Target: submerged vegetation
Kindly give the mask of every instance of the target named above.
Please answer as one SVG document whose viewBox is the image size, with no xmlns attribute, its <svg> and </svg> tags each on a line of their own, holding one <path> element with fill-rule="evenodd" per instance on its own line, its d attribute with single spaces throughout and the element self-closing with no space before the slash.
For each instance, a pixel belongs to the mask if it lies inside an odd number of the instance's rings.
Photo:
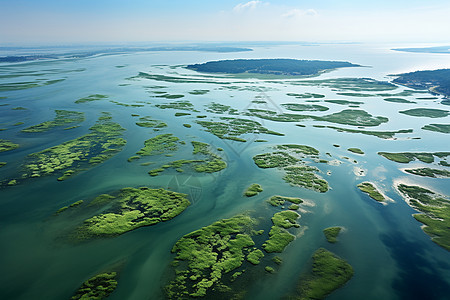
<svg viewBox="0 0 450 300">
<path fill-rule="evenodd" d="M 331 227 L 324 229 L 323 232 L 326 238 L 329 243 L 335 243 L 337 242 L 337 238 L 342 229 L 342 227 Z"/>
<path fill-rule="evenodd" d="M 146 187 L 139 188 L 122 188 L 117 196 L 105 194 L 99 196 L 90 203 L 94 205 L 101 203 L 111 203 L 111 208 L 107 211 L 89 218 L 77 229 L 73 236 L 77 240 L 81 240 L 99 237 L 106 237 L 119 235 L 144 226 L 152 225 L 170 220 L 178 215 L 186 209 L 190 204 L 186 197 L 188 195 L 161 189 L 150 189 Z"/>
<path fill-rule="evenodd" d="M 415 214 L 413 215 L 416 220 L 424 224 L 423 231 L 431 237 L 432 241 L 449 251 L 450 251 L 450 232 L 448 229 L 450 226 L 450 204 L 449 199 L 447 199 L 430 190 L 417 186 L 411 186 L 404 184 L 400 184 L 397 188 L 401 194 L 405 197 L 409 205 L 420 212 L 419 214 Z"/>
<path fill-rule="evenodd" d="M 26 161 L 22 167 L 23 172 L 20 178 L 15 179 L 18 182 L 31 177 L 35 178 L 52 174 L 64 172 L 64 175 L 58 180 L 63 180 L 81 171 L 103 162 L 107 160 L 122 150 L 127 141 L 121 137 L 125 130 L 117 123 L 111 121 L 111 117 L 109 113 L 103 113 L 96 123 L 90 129 L 90 133 L 58 145 L 27 156 Z"/>
<path fill-rule="evenodd" d="M 208 144 L 196 141 L 192 141 L 191 143 L 193 147 L 193 155 L 201 155 L 203 159 L 192 159 L 190 160 L 184 159 L 173 161 L 158 168 L 149 171 L 149 176 L 156 176 L 167 169 L 174 168 L 178 172 L 184 172 L 183 166 L 189 166 L 195 171 L 201 173 L 213 173 L 221 171 L 227 167 L 226 163 L 221 156 L 213 152 L 212 147 Z"/>
<path fill-rule="evenodd" d="M 360 126 L 377 126 L 383 123 L 388 122 L 388 118 L 380 116 L 373 116 L 365 111 L 361 110 L 355 110 L 349 109 L 339 112 L 328 115 L 322 116 L 305 115 L 295 114 L 289 114 L 285 113 L 279 114 L 274 111 L 258 109 L 248 109 L 249 115 L 269 120 L 283 122 L 297 122 L 310 119 L 317 121 L 323 121 L 327 122 L 347 125 Z"/>
<path fill-rule="evenodd" d="M 8 140 L 0 139 L 0 152 L 10 151 L 15 149 L 19 148 L 19 144 L 14 143 Z"/>
<path fill-rule="evenodd" d="M 94 94 L 89 96 L 81 98 L 75 101 L 75 103 L 79 104 L 82 103 L 97 101 L 102 100 L 108 98 L 108 96 L 100 94 Z"/>
<path fill-rule="evenodd" d="M 255 164 L 260 168 L 266 169 L 267 168 L 280 168 L 285 172 L 283 179 L 287 182 L 293 185 L 302 187 L 323 193 L 329 190 L 328 182 L 316 174 L 321 171 L 316 167 L 307 165 L 299 158 L 294 157 L 290 154 L 299 154 L 308 156 L 309 155 L 316 156 L 319 152 L 315 149 L 309 146 L 290 144 L 286 145 L 279 145 L 275 148 L 285 151 L 279 151 L 268 153 L 260 154 L 253 157 Z"/>
<path fill-rule="evenodd" d="M 22 130 L 22 132 L 31 133 L 45 132 L 55 127 L 64 126 L 69 124 L 73 126 L 79 124 L 85 120 L 84 113 L 80 112 L 63 110 L 55 110 L 56 115 L 54 120 L 45 122 L 35 125 L 26 128 Z M 71 127 L 65 128 L 67 129 Z"/>
<path fill-rule="evenodd" d="M 114 291 L 117 286 L 117 272 L 109 272 L 107 273 L 102 273 L 95 276 L 85 281 L 82 285 L 77 291 L 74 296 L 71 297 L 71 300 L 86 299 L 105 299 Z"/>
<path fill-rule="evenodd" d="M 149 139 L 144 142 L 144 147 L 137 152 L 136 154 L 140 156 L 145 156 L 158 155 L 173 152 L 178 150 L 179 138 L 171 134 L 161 134 Z"/>
<path fill-rule="evenodd" d="M 209 132 L 222 139 L 226 139 L 241 142 L 246 142 L 246 140 L 238 136 L 249 133 L 258 134 L 269 134 L 274 135 L 283 136 L 284 134 L 269 130 L 256 121 L 252 120 L 243 119 L 228 117 L 220 117 L 221 122 L 207 121 L 195 121 L 200 125 L 205 128 L 207 132 Z"/>
<path fill-rule="evenodd" d="M 319 248 L 312 256 L 313 264 L 311 273 L 306 275 L 302 276 L 297 287 L 297 294 L 293 299 L 310 300 L 316 300 L 323 299 L 335 290 L 346 284 L 352 277 L 354 273 L 352 266 L 344 260 L 333 253 L 323 248 Z"/>
</svg>

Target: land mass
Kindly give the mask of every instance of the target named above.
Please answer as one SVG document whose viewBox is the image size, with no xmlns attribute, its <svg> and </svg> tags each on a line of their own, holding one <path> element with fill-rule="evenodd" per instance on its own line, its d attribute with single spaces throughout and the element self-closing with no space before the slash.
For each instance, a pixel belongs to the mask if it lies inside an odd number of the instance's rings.
<svg viewBox="0 0 450 300">
<path fill-rule="evenodd" d="M 425 89 L 431 92 L 441 94 L 446 96 L 450 96 L 450 69 L 437 69 L 439 70 L 419 71 L 395 75 L 395 76 L 399 76 L 392 81 L 398 84 L 407 86 L 414 89 Z"/>
<path fill-rule="evenodd" d="M 228 60 L 214 61 L 198 64 L 188 65 L 186 68 L 201 72 L 212 73 L 226 73 L 233 74 L 248 73 L 265 74 L 277 75 L 300 76 L 317 75 L 321 72 L 338 68 L 349 67 L 359 67 L 360 65 L 353 64 L 348 62 L 336 61 L 301 60 L 290 59 L 238 59 L 234 60 Z"/>
</svg>

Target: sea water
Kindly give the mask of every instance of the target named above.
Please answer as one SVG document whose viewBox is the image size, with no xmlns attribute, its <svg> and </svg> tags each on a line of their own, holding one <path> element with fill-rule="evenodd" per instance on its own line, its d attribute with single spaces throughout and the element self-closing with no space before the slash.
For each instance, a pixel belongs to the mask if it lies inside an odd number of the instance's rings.
<svg viewBox="0 0 450 300">
<path fill-rule="evenodd" d="M 9 129 L 0 132 L 0 137 L 21 144 L 20 149 L 0 153 L 0 160 L 9 163 L 0 170 L 2 180 L 13 176 L 27 155 L 86 134 L 102 111 L 112 112 L 113 120 L 126 129 L 124 136 L 128 143 L 121 152 L 105 162 L 59 183 L 56 175 L 27 181 L 19 185 L 0 189 L 0 299 L 68 299 L 75 292 L 82 282 L 115 264 L 122 265 L 118 287 L 109 299 L 159 299 L 164 297 L 163 288 L 167 282 L 169 265 L 174 257 L 171 250 L 176 241 L 184 235 L 219 220 L 247 211 L 270 219 L 274 212 L 264 201 L 273 195 L 301 197 L 308 203 L 298 222 L 301 227 L 296 238 L 281 255 L 284 261 L 275 275 L 262 276 L 248 287 L 247 299 L 278 299 L 293 291 L 300 275 L 307 271 L 312 253 L 322 246 L 348 261 L 354 269 L 354 276 L 345 286 L 332 293 L 327 299 L 445 299 L 450 289 L 450 253 L 432 242 L 412 216 L 414 212 L 394 189 L 394 182 L 400 180 L 426 187 L 448 196 L 450 179 L 434 179 L 405 174 L 399 169 L 403 166 L 377 155 L 378 151 L 396 152 L 415 151 L 433 152 L 448 151 L 450 144 L 447 134 L 424 131 L 419 128 L 430 123 L 449 124 L 450 117 L 435 119 L 414 117 L 398 114 L 400 110 L 418 107 L 448 109 L 437 100 L 418 100 L 414 98 L 430 94 L 418 94 L 404 98 L 419 102 L 413 105 L 385 102 L 382 97 L 358 97 L 340 96 L 331 88 L 268 82 L 256 79 L 235 79 L 217 75 L 218 83 L 176 83 L 143 79 L 130 80 L 140 72 L 172 76 L 188 76 L 216 80 L 214 75 L 201 74 L 185 69 L 181 65 L 224 59 L 247 58 L 288 58 L 350 61 L 365 67 L 341 69 L 325 73 L 315 79 L 351 77 L 390 80 L 387 75 L 418 70 L 450 67 L 450 55 L 442 54 L 395 52 L 392 45 L 338 44 L 311 45 L 256 46 L 252 52 L 232 53 L 190 52 L 147 52 L 97 56 L 81 59 L 65 59 L 0 65 L 0 84 L 41 80 L 66 79 L 57 83 L 28 89 L 0 92 L 1 101 L 10 105 L 0 107 L 0 127 Z M 250 141 L 245 144 L 219 139 L 194 122 L 195 116 L 174 117 L 175 109 L 158 109 L 154 104 L 176 101 L 153 97 L 151 86 L 165 86 L 164 90 L 171 94 L 182 94 L 201 114 L 218 118 L 205 110 L 205 105 L 214 102 L 228 105 L 241 111 L 254 107 L 252 100 L 262 96 L 273 110 L 282 109 L 280 104 L 298 102 L 285 93 L 320 93 L 328 98 L 365 102 L 359 107 L 374 115 L 388 117 L 390 122 L 368 130 L 385 130 L 414 129 L 413 134 L 399 134 L 397 140 L 386 140 L 371 136 L 341 132 L 311 125 L 328 125 L 353 128 L 349 126 L 307 120 L 300 123 L 307 127 L 294 126 L 300 122 L 286 123 L 251 118 L 271 130 L 282 132 L 286 136 L 244 135 Z M 128 186 L 143 186 L 169 188 L 190 194 L 192 205 L 181 214 L 170 221 L 132 231 L 114 238 L 94 240 L 77 245 L 68 245 L 59 239 L 64 228 L 74 226 L 77 220 L 54 218 L 55 211 L 81 199 L 90 199 L 102 193 L 109 193 Z M 137 162 L 127 162 L 143 145 L 144 141 L 160 133 L 172 133 L 185 141 L 198 140 L 224 149 L 223 156 L 229 166 L 219 174 L 179 174 L 170 169 L 155 178 L 146 173 L 168 161 L 190 157 L 190 150 L 181 150 L 172 157 L 145 157 Z M 322 158 L 328 151 L 341 165 L 316 164 L 332 189 L 322 194 L 287 184 L 282 179 L 282 171 L 274 169 L 261 170 L 253 163 L 252 156 L 271 151 L 271 146 L 286 143 L 308 145 L 319 150 Z M 19 132 L 23 128 L 53 119 L 55 109 L 83 111 L 87 119 L 77 129 L 67 130 L 55 129 L 45 133 L 27 134 Z M 361 181 L 374 181 L 392 201 L 383 206 L 359 191 L 356 186 Z M 130 115 L 150 116 L 167 123 L 168 127 L 159 133 L 135 125 L 137 118 Z M 321 230 L 331 226 L 344 227 L 337 244 L 327 243 Z M 242 197 L 243 192 L 251 183 L 260 183 L 265 190 L 253 198 Z M 110 96 L 106 100 L 77 104 L 73 101 L 92 94 L 104 94 Z M 322 102 L 329 110 L 325 112 L 306 112 L 312 115 L 323 115 L 341 111 L 345 106 Z M 131 104 L 141 101 L 152 103 L 139 107 L 127 107 L 116 105 L 108 100 Z M 361 148 L 366 155 L 357 155 L 347 151 L 351 147 Z M 190 95 L 189 90 L 210 90 L 206 95 Z M 365 170 L 364 176 L 355 176 L 355 167 Z M 157 164 L 145 167 L 139 163 L 151 160 Z M 239 89 L 227 89 L 226 80 Z M 183 128 L 182 123 L 192 123 L 192 128 Z M 256 139 L 266 139 L 266 143 L 250 142 Z M 21 120 L 25 125 L 11 126 Z M 28 110 L 11 110 L 20 106 Z M 411 166 L 427 166 L 421 162 Z M 394 93 L 405 89 L 401 86 Z"/>
</svg>

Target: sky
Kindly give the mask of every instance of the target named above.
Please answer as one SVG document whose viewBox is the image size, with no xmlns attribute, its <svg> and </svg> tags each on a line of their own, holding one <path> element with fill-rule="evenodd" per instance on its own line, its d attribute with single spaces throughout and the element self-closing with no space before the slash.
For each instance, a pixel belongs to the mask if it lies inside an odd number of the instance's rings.
<svg viewBox="0 0 450 300">
<path fill-rule="evenodd" d="M 167 42 L 171 41 L 186 42 L 221 41 L 294 41 L 317 42 L 377 42 L 450 43 L 450 0 L 379 0 L 375 1 L 337 0 L 263 0 L 241 1 L 227 0 L 223 1 L 205 0 L 0 0 L 0 46 L 12 44 L 47 44 L 129 42 Z"/>
</svg>

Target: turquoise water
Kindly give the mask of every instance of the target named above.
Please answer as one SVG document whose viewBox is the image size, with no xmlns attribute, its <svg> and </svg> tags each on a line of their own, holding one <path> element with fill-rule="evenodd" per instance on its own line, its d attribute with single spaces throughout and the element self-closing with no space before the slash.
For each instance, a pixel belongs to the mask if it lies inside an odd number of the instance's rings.
<svg viewBox="0 0 450 300">
<path fill-rule="evenodd" d="M 312 253 L 320 247 L 324 247 L 345 259 L 354 267 L 355 275 L 345 286 L 331 294 L 328 299 L 446 299 L 450 286 L 450 253 L 432 242 L 412 216 L 414 212 L 395 191 L 393 184 L 399 180 L 421 185 L 450 196 L 449 179 L 434 179 L 408 175 L 399 169 L 405 167 L 377 155 L 378 151 L 396 152 L 411 151 L 448 151 L 450 144 L 448 135 L 420 130 L 421 126 L 432 123 L 450 124 L 450 117 L 437 119 L 410 117 L 397 111 L 417 107 L 448 109 L 437 100 L 417 100 L 422 94 L 405 97 L 419 104 L 403 104 L 384 102 L 381 97 L 356 97 L 340 96 L 331 88 L 291 85 L 287 82 L 276 83 L 257 80 L 208 77 L 176 66 L 213 60 L 237 58 L 282 58 L 344 60 L 370 67 L 342 69 L 323 74 L 318 79 L 349 77 L 366 77 L 388 81 L 387 75 L 419 69 L 450 67 L 450 55 L 391 52 L 390 45 L 322 45 L 318 46 L 275 46 L 255 48 L 251 53 L 153 52 L 91 57 L 84 59 L 41 61 L 0 66 L 0 75 L 29 74 L 21 77 L 0 78 L 0 84 L 41 80 L 66 79 L 54 84 L 21 90 L 0 92 L 1 102 L 10 104 L 0 108 L 0 132 L 0 137 L 21 144 L 20 149 L 0 153 L 0 160 L 9 163 L 0 169 L 0 181 L 14 176 L 25 156 L 86 134 L 102 111 L 111 112 L 114 120 L 127 129 L 124 137 L 128 142 L 123 151 L 105 162 L 62 182 L 56 181 L 57 175 L 27 181 L 22 184 L 0 190 L 0 299 L 68 299 L 83 281 L 116 264 L 122 265 L 118 287 L 109 299 L 163 299 L 162 289 L 168 277 L 168 266 L 174 256 L 170 251 L 174 243 L 183 235 L 219 220 L 247 211 L 266 220 L 268 231 L 274 210 L 264 202 L 274 194 L 299 197 L 307 200 L 299 219 L 300 229 L 294 232 L 298 236 L 281 255 L 284 262 L 275 275 L 262 274 L 248 286 L 247 299 L 279 299 L 292 290 L 301 274 L 307 270 Z M 204 105 L 214 102 L 229 105 L 241 111 L 255 106 L 251 102 L 257 95 L 267 99 L 269 108 L 280 110 L 280 103 L 301 102 L 285 93 L 321 93 L 328 99 L 342 99 L 364 102 L 360 109 L 389 118 L 389 122 L 367 130 L 383 130 L 414 129 L 414 133 L 397 135 L 398 140 L 386 140 L 360 134 L 342 133 L 327 128 L 316 128 L 311 125 L 330 125 L 353 128 L 349 126 L 313 121 L 303 121 L 304 127 L 254 118 L 270 130 L 282 132 L 286 136 L 245 135 L 246 140 L 265 139 L 267 143 L 248 142 L 244 144 L 219 139 L 194 122 L 197 114 L 206 114 Z M 115 238 L 92 241 L 75 246 L 62 242 L 61 235 L 79 220 L 75 213 L 62 219 L 53 217 L 55 211 L 80 199 L 87 199 L 125 187 L 142 185 L 175 189 L 189 194 L 193 205 L 171 221 L 132 231 Z M 172 133 L 188 143 L 194 139 L 225 149 L 222 154 L 229 167 L 219 174 L 179 174 L 170 169 L 155 177 L 149 177 L 147 172 L 168 161 L 189 157 L 191 149 L 183 146 L 173 157 L 149 157 L 130 163 L 126 160 L 142 147 L 145 140 L 160 133 Z M 254 155 L 270 151 L 270 146 L 283 143 L 310 145 L 319 150 L 321 158 L 327 159 L 326 152 L 343 163 L 339 165 L 315 164 L 333 189 L 323 194 L 288 185 L 282 179 L 282 172 L 274 169 L 261 170 L 251 160 Z M 22 128 L 53 119 L 55 108 L 85 112 L 86 119 L 79 128 L 69 130 L 55 129 L 45 133 L 33 134 L 19 133 Z M 187 117 L 174 117 L 175 109 L 158 109 L 154 104 L 175 101 L 161 98 L 153 98 L 149 86 L 165 86 L 168 93 L 184 95 L 200 112 Z M 140 72 L 173 76 L 187 75 L 212 80 L 219 83 L 173 83 L 144 79 L 128 80 Z M 374 181 L 393 201 L 385 205 L 378 204 L 355 187 L 362 181 Z M 137 119 L 130 114 L 149 115 L 170 125 L 159 133 L 134 125 Z M 345 228 L 337 244 L 328 244 L 321 231 L 328 226 L 341 226 Z M 255 181 L 264 187 L 263 193 L 248 199 L 241 196 L 245 188 Z M 73 101 L 92 94 L 104 94 L 110 96 L 107 100 L 78 104 Z M 348 107 L 322 102 L 331 109 L 325 112 L 312 112 L 307 114 L 323 115 L 341 111 Z M 108 100 L 132 104 L 139 101 L 152 102 L 138 108 L 118 106 Z M 347 152 L 348 147 L 357 147 L 366 152 L 363 156 Z M 198 89 L 211 90 L 206 95 L 192 95 L 187 92 Z M 364 169 L 366 175 L 358 177 L 354 173 L 355 166 Z M 223 82 L 232 82 L 239 89 L 230 89 Z M 146 161 L 156 162 L 150 166 L 139 166 Z M 20 105 L 28 110 L 11 110 Z M 182 123 L 192 124 L 192 128 L 183 128 Z M 428 166 L 414 162 L 407 166 Z M 12 126 L 21 120 L 26 124 Z M 400 86 L 394 93 L 406 89 Z M 260 91 L 248 88 L 260 87 Z"/>
</svg>

